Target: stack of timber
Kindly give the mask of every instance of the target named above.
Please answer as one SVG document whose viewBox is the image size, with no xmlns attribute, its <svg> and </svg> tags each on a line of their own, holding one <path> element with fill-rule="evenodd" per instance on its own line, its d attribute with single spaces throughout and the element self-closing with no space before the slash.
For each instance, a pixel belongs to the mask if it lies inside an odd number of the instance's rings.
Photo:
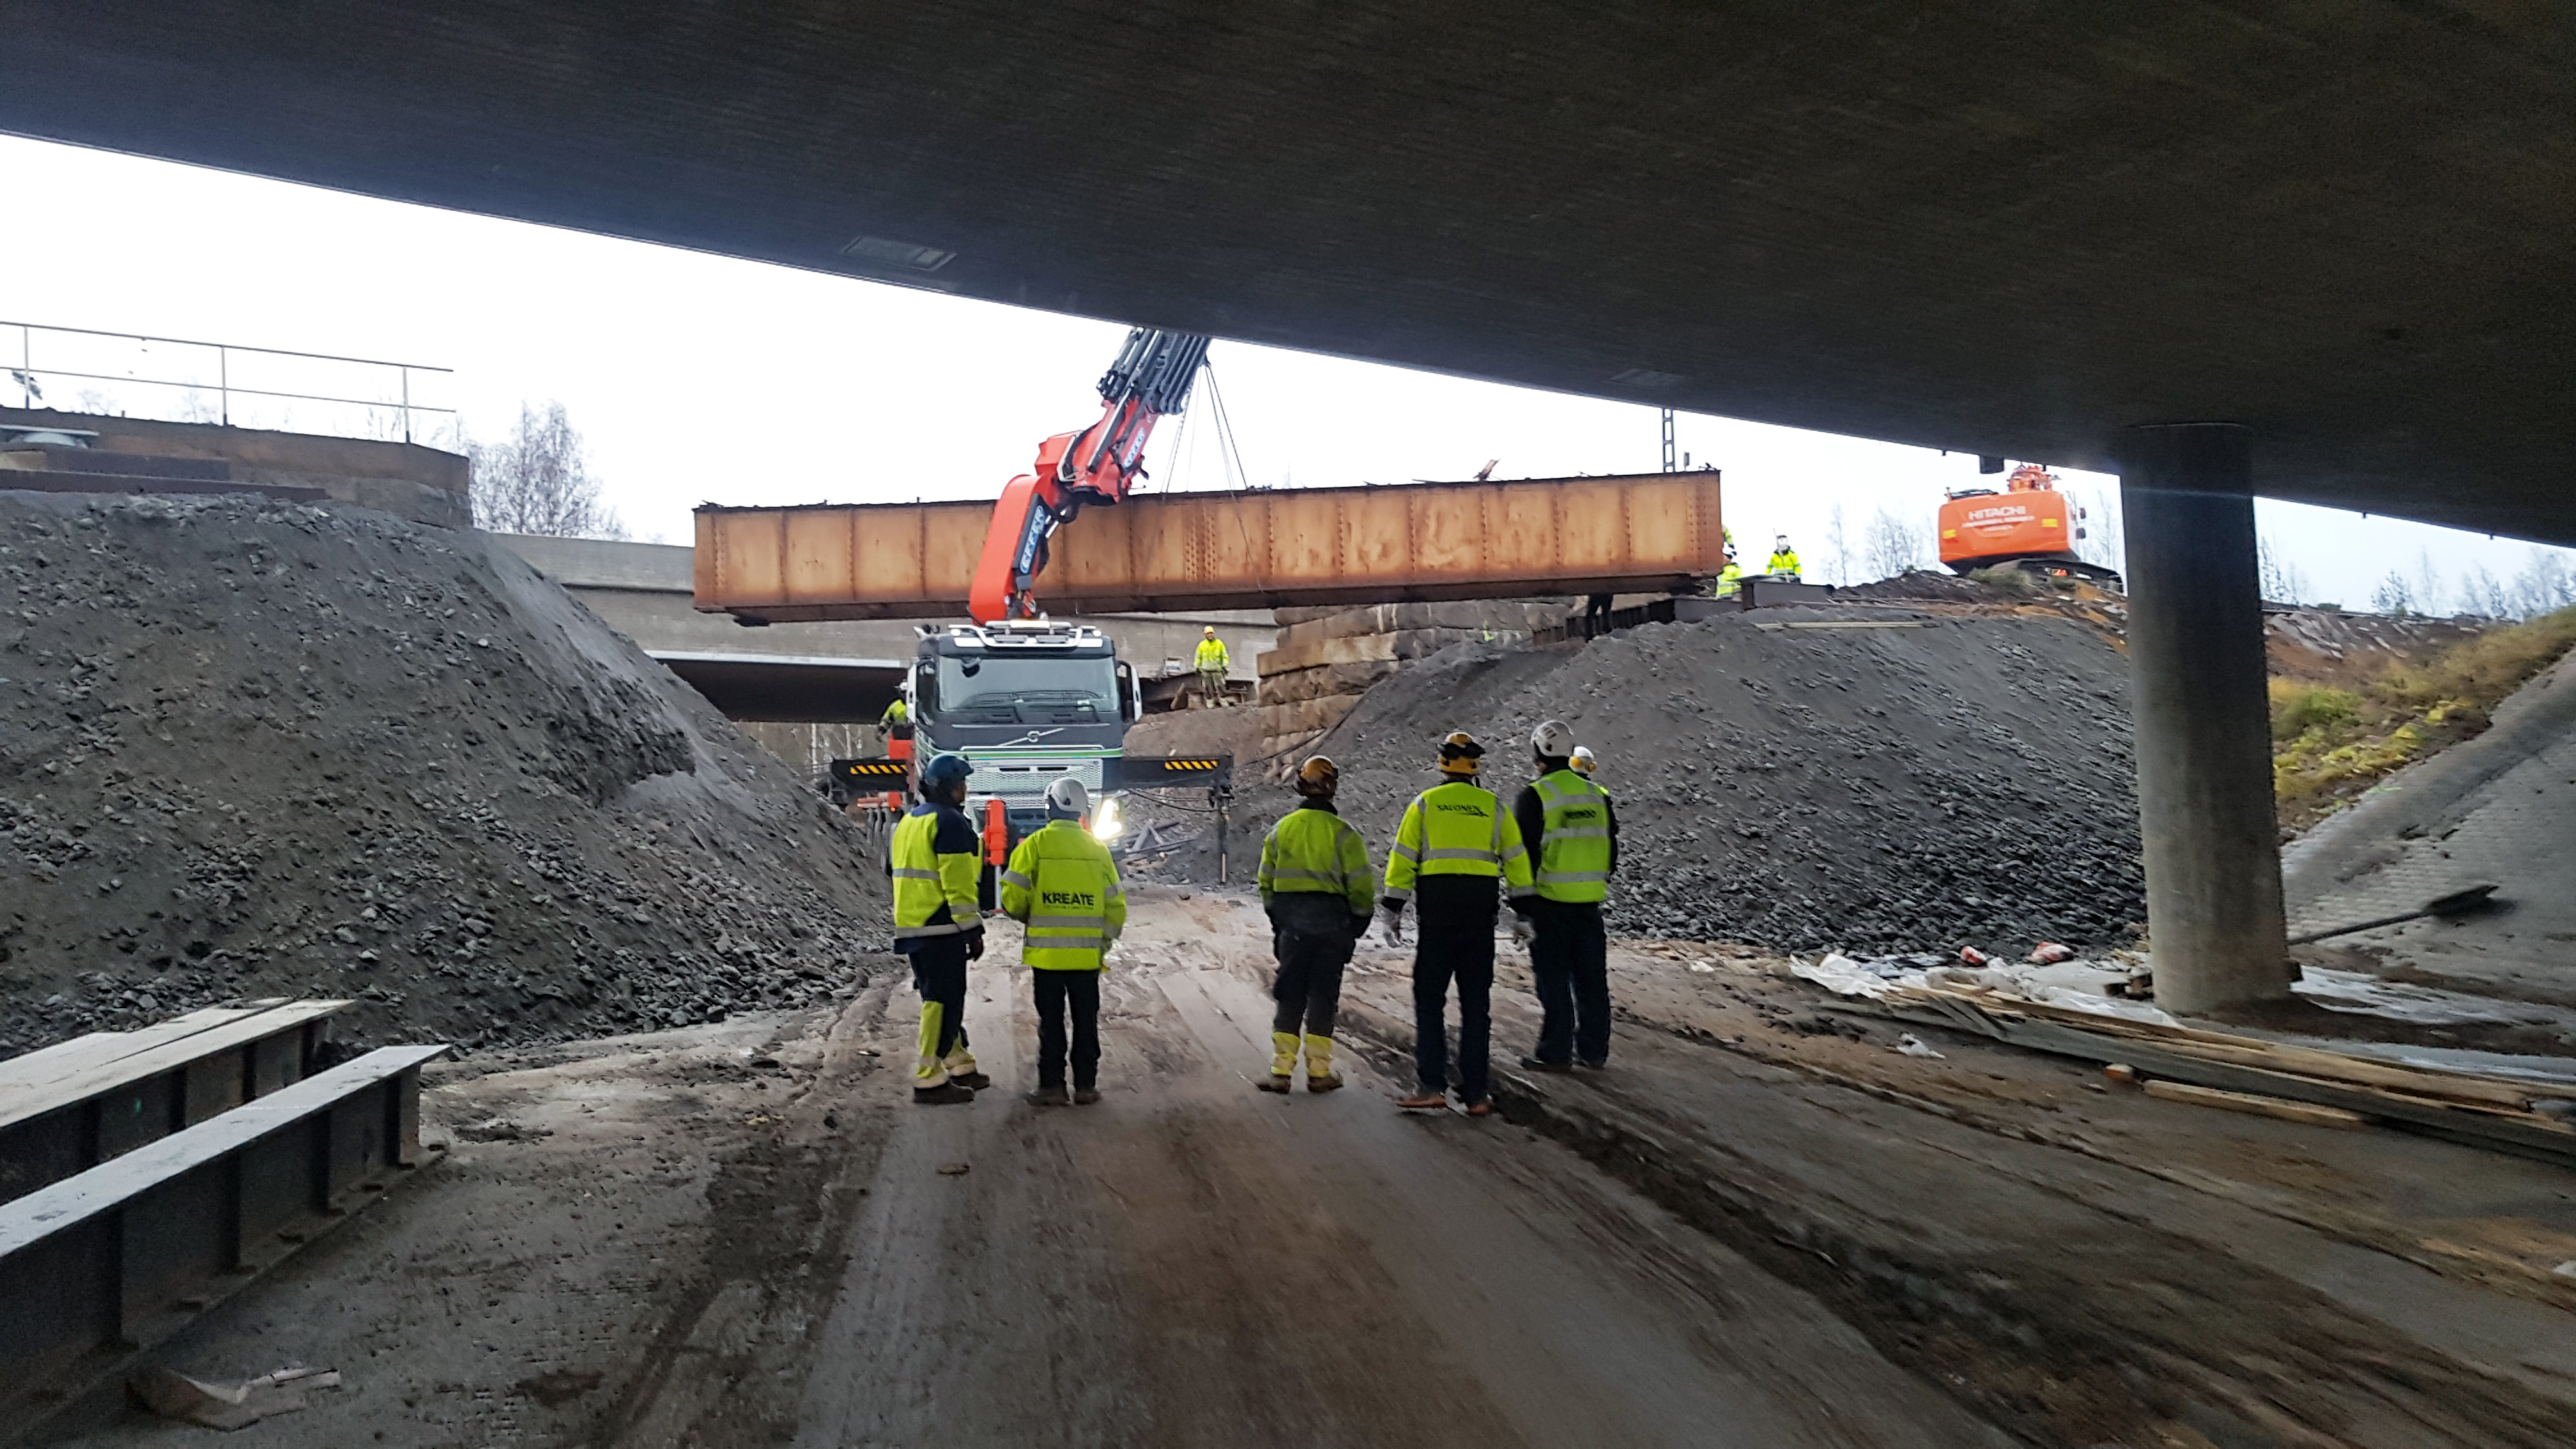
<svg viewBox="0 0 2576 1449">
<path fill-rule="evenodd" d="M 1846 1009 L 1975 1033 L 2026 1048 L 2129 1068 L 2134 1077 L 2206 1090 L 2163 1096 L 2249 1111 L 2266 1102 L 2304 1104 L 2372 1122 L 2548 1161 L 2576 1166 L 2576 1127 L 2559 1115 L 2570 1107 L 2561 1089 L 2546 1081 L 2489 1076 L 2193 1028 L 2121 1019 L 1994 993 L 1906 987 Z M 2322 1122 L 2321 1116 L 2282 1109 L 2268 1115 Z"/>
<path fill-rule="evenodd" d="M 1258 656 L 1262 755 L 1281 762 L 1280 773 L 1293 769 L 1298 752 L 1338 724 L 1371 686 L 1409 661 L 1464 642 L 1521 643 L 1542 629 L 1561 627 L 1578 600 L 1540 599 L 1284 607 L 1277 609 L 1277 647 Z"/>
</svg>

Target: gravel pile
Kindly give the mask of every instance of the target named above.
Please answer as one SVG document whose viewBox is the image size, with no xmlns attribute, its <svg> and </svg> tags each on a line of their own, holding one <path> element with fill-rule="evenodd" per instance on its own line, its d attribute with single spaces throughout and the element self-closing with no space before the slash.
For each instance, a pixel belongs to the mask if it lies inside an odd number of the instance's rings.
<svg viewBox="0 0 2576 1449">
<path fill-rule="evenodd" d="M 357 998 L 338 1031 L 345 1040 L 442 1039 L 473 1045 L 611 1033 L 716 1019 L 736 1009 L 803 1006 L 851 989 L 886 958 L 885 888 L 856 831 L 682 684 L 516 558 L 472 533 L 423 528 L 380 514 L 241 499 L 116 499 L 0 492 L 0 865 L 0 1056 L 229 1000 L 293 993 Z"/>
<path fill-rule="evenodd" d="M 1621 934 L 1738 941 L 1779 951 L 1920 949 L 1968 943 L 2012 951 L 2041 938 L 2076 944 L 2127 944 L 2144 915 L 2124 658 L 2101 631 L 2045 614 L 1908 615 L 1884 608 L 1764 610 L 1685 624 L 1647 626 L 1599 641 L 1540 649 L 1454 648 L 1384 680 L 1320 746 L 1344 767 L 1343 809 L 1383 857 L 1404 801 L 1439 778 L 1430 767 L 1441 734 L 1465 727 L 1489 746 L 1488 783 L 1514 789 L 1527 775 L 1527 733 L 1543 717 L 1563 716 L 1604 761 L 1603 781 L 1619 802 L 1624 853 L 1609 912 Z M 1284 790 L 1248 789 L 1237 839 L 1253 842 L 1288 802 Z M 1204 878 L 1207 862 L 1184 854 L 1164 869 Z M 1236 854 L 1242 874 L 1257 843 Z M 1903 627 L 1809 627 L 1894 622 Z"/>
</svg>

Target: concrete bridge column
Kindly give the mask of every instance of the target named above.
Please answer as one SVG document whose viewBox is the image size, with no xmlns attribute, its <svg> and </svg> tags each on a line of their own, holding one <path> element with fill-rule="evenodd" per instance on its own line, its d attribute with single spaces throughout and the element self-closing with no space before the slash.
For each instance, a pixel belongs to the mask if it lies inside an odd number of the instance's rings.
<svg viewBox="0 0 2576 1449">
<path fill-rule="evenodd" d="M 2251 490 L 2250 431 L 2237 424 L 2135 426 L 2121 440 L 2122 478 L 2138 786 L 2155 989 L 2159 1004 L 2179 1014 L 2287 994 L 2289 980 L 2268 725 L 2267 680 Z"/>
</svg>

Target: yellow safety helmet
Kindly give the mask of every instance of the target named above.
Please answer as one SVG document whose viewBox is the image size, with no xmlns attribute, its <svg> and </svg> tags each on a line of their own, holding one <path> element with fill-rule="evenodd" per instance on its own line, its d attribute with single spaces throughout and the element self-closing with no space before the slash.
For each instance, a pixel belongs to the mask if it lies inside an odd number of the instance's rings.
<svg viewBox="0 0 2576 1449">
<path fill-rule="evenodd" d="M 1299 769 L 1295 781 L 1297 793 L 1310 796 L 1321 795 L 1328 796 L 1336 790 L 1338 782 L 1338 766 L 1326 756 L 1317 755 L 1308 758 Z"/>
<path fill-rule="evenodd" d="M 1472 776 L 1478 773 L 1483 749 L 1467 732 L 1459 731 L 1448 734 L 1439 747 L 1439 767 L 1445 774 Z"/>
<path fill-rule="evenodd" d="M 1575 746 L 1569 757 L 1570 767 L 1578 773 L 1587 777 L 1591 776 L 1597 768 L 1597 760 L 1588 746 Z"/>
<path fill-rule="evenodd" d="M 1217 631 L 1213 623 L 1203 627 L 1203 636 L 1211 638 L 1215 637 Z"/>
</svg>

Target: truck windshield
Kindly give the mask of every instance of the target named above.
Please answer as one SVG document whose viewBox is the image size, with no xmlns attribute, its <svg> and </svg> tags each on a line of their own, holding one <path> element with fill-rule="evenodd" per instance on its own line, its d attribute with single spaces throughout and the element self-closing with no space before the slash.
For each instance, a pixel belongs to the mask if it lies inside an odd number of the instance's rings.
<svg viewBox="0 0 2576 1449">
<path fill-rule="evenodd" d="M 1114 661 L 1105 657 L 1005 658 L 943 655 L 939 657 L 935 717 L 958 724 L 1088 724 L 1118 719 Z"/>
</svg>

